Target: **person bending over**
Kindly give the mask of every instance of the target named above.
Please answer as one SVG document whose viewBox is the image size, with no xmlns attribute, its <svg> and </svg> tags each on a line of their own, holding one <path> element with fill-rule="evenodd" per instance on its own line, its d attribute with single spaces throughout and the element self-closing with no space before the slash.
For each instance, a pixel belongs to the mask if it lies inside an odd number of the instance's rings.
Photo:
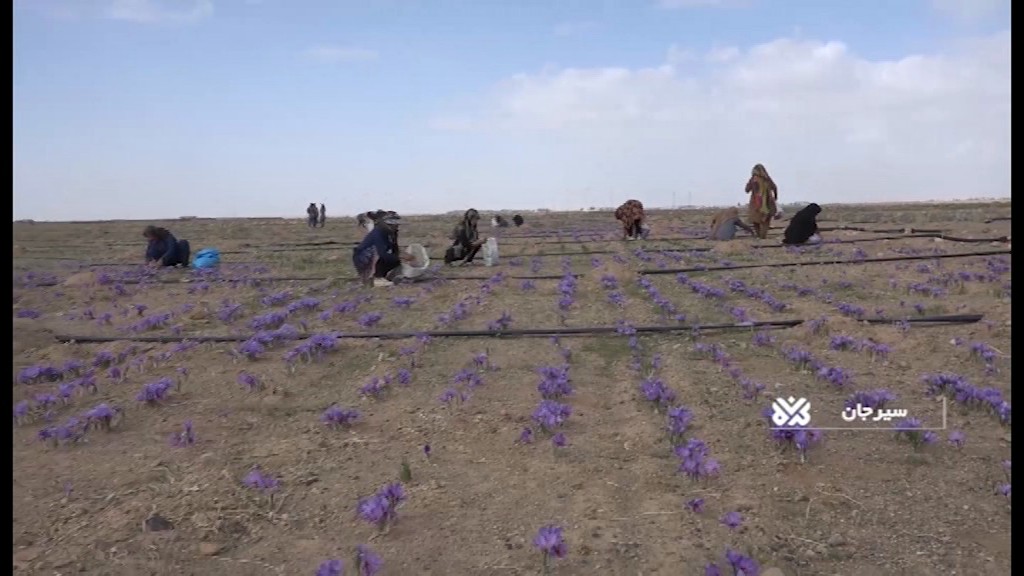
<svg viewBox="0 0 1024 576">
<path fill-rule="evenodd" d="M 150 225 L 143 230 L 143 237 L 147 239 L 146 261 L 149 266 L 178 266 L 187 267 L 190 259 L 190 246 L 187 240 L 178 240 L 171 232 L 164 228 Z"/>
<path fill-rule="evenodd" d="M 717 212 L 711 221 L 709 239 L 714 240 L 725 241 L 732 240 L 735 236 L 737 228 L 743 229 L 752 235 L 756 236 L 755 230 L 751 227 L 742 222 L 739 216 L 739 210 L 735 207 L 731 207 Z"/>
<path fill-rule="evenodd" d="M 643 233 L 644 208 L 640 201 L 634 199 L 630 199 L 616 209 L 614 214 L 616 219 L 622 223 L 624 230 L 624 240 L 639 240 Z"/>
<path fill-rule="evenodd" d="M 811 203 L 796 213 L 791 219 L 785 231 L 782 243 L 788 245 L 815 244 L 821 242 L 821 238 L 818 233 L 818 226 L 815 218 L 821 213 L 821 207 L 815 203 Z"/>
<path fill-rule="evenodd" d="M 444 259 L 446 265 L 451 265 L 461 261 L 463 265 L 470 265 L 483 244 L 479 237 L 478 229 L 479 215 L 476 209 L 470 209 L 465 212 L 461 222 L 455 227 L 450 237 L 453 241 L 452 246 L 446 251 Z"/>
<path fill-rule="evenodd" d="M 400 252 L 397 241 L 398 230 L 401 219 L 399 215 L 391 213 L 380 218 L 366 235 L 360 244 L 353 248 L 353 262 L 358 274 L 365 284 L 379 287 L 392 285 L 401 273 L 401 262 L 415 260 L 413 255 Z"/>
</svg>

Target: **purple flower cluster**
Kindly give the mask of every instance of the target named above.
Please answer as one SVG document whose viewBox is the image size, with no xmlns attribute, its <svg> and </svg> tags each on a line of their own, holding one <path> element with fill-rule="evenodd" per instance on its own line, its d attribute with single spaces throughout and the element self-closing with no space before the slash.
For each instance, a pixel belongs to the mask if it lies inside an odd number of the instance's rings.
<svg viewBox="0 0 1024 576">
<path fill-rule="evenodd" d="M 1011 425 L 1011 405 L 1003 396 L 1002 391 L 994 387 L 978 387 L 971 384 L 962 376 L 950 373 L 924 374 L 923 379 L 927 386 L 926 393 L 930 396 L 944 395 L 965 406 L 987 410 L 995 414 L 1004 425 Z"/>
<path fill-rule="evenodd" d="M 732 570 L 733 576 L 757 576 L 760 572 L 759 564 L 751 558 L 733 549 L 726 549 L 726 563 Z M 714 563 L 710 563 L 705 566 L 704 576 L 725 576 L 718 564 Z"/>
<path fill-rule="evenodd" d="M 342 408 L 336 404 L 332 404 L 320 415 L 320 421 L 332 428 L 346 428 L 351 426 L 353 422 L 361 416 L 360 412 L 354 408 L 350 409 Z"/>
<path fill-rule="evenodd" d="M 492 331 L 500 331 L 507 330 L 511 325 L 513 320 L 511 315 L 507 311 L 503 311 L 499 318 L 488 323 L 487 328 Z"/>
<path fill-rule="evenodd" d="M 721 469 L 718 461 L 710 456 L 710 451 L 705 442 L 695 438 L 689 438 L 685 444 L 675 446 L 674 451 L 681 461 L 679 471 L 694 480 L 711 477 L 717 475 Z"/>
<path fill-rule="evenodd" d="M 559 296 L 558 306 L 564 323 L 565 319 L 565 314 L 575 301 L 575 296 L 577 289 L 577 277 L 571 273 L 571 270 L 566 270 L 562 279 L 559 283 L 557 289 Z"/>
<path fill-rule="evenodd" d="M 280 481 L 274 476 L 264 472 L 261 468 L 257 466 L 251 469 L 249 473 L 244 477 L 242 483 L 251 488 L 269 495 L 272 501 L 273 497 L 273 493 L 280 489 Z"/>
<path fill-rule="evenodd" d="M 908 441 L 912 446 L 915 451 L 927 444 L 933 444 L 939 439 L 933 430 L 922 430 L 921 422 L 917 419 L 912 417 L 908 417 L 899 421 L 894 424 L 897 439 L 902 439 Z"/>
<path fill-rule="evenodd" d="M 357 507 L 358 514 L 363 520 L 375 524 L 382 532 L 397 520 L 397 511 L 401 503 L 405 501 L 407 496 L 403 485 L 397 481 L 386 485 L 370 496 L 359 500 Z"/>
<path fill-rule="evenodd" d="M 567 364 L 560 366 L 542 366 L 538 368 L 541 379 L 537 386 L 542 398 L 547 399 L 556 400 L 572 393 L 572 387 L 570 383 L 569 367 Z"/>
<path fill-rule="evenodd" d="M 89 429 L 100 429 L 109 430 L 116 426 L 122 415 L 122 408 L 103 403 L 96 406 L 86 411 L 79 417 L 69 417 L 63 425 L 49 426 L 39 431 L 37 436 L 40 440 L 52 442 L 55 446 L 62 443 L 67 444 L 82 440 Z"/>
<path fill-rule="evenodd" d="M 333 331 L 313 335 L 308 339 L 300 343 L 286 353 L 283 358 L 287 363 L 291 364 L 298 360 L 305 362 L 311 362 L 322 359 L 327 353 L 336 350 L 341 336 L 340 332 Z"/>
<path fill-rule="evenodd" d="M 540 402 L 532 415 L 533 420 L 544 430 L 552 433 L 566 421 L 572 412 L 571 406 L 552 400 L 545 399 Z"/>
<path fill-rule="evenodd" d="M 750 298 L 762 301 L 771 308 L 774 312 L 781 312 L 787 310 L 790 306 L 786 303 L 779 300 L 765 290 L 749 286 L 741 280 L 737 279 L 728 279 L 727 277 L 726 281 L 728 289 L 733 292 L 742 294 Z"/>
<path fill-rule="evenodd" d="M 154 405 L 166 398 L 172 389 L 176 386 L 176 382 L 172 379 L 168 377 L 163 377 L 151 383 L 145 385 L 136 395 L 136 400 Z"/>
<path fill-rule="evenodd" d="M 662 295 L 656 286 L 645 276 L 641 276 L 638 281 L 648 296 L 658 307 L 662 315 L 673 319 L 679 322 L 685 322 L 686 318 L 685 314 L 680 313 L 675 305 Z"/>
<path fill-rule="evenodd" d="M 551 558 L 561 558 L 567 555 L 568 549 L 567 545 L 564 539 L 563 528 L 555 525 L 547 525 L 540 528 L 533 541 L 534 546 L 542 553 L 542 569 L 546 575 L 549 570 L 549 563 Z"/>
<path fill-rule="evenodd" d="M 685 273 L 680 273 L 676 275 L 676 281 L 681 284 L 687 286 L 695 293 L 707 299 L 721 299 L 725 297 L 725 291 L 719 288 L 691 279 Z"/>
</svg>

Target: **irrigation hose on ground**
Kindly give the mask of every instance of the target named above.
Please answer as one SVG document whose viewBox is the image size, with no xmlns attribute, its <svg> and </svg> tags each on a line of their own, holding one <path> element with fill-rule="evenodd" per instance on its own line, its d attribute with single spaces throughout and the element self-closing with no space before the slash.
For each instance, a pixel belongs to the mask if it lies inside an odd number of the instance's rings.
<svg viewBox="0 0 1024 576">
<path fill-rule="evenodd" d="M 657 275 L 683 273 L 706 272 L 726 271 L 743 269 L 812 266 L 846 264 L 856 264 L 939 259 L 963 258 L 968 257 L 1000 255 L 1011 255 L 1011 249 L 952 254 L 945 254 L 914 256 L 901 256 L 857 259 L 805 261 L 801 262 L 777 263 L 724 266 L 693 268 L 667 269 L 641 269 L 637 273 L 641 275 Z"/>
<path fill-rule="evenodd" d="M 405 339 L 426 336 L 435 338 L 474 337 L 502 337 L 575 336 L 609 334 L 616 334 L 621 328 L 614 326 L 598 326 L 593 327 L 492 330 L 376 332 L 354 333 L 340 333 L 338 337 L 344 339 Z M 105 343 L 125 341 L 153 343 L 173 343 L 185 341 L 224 343 L 248 341 L 249 336 L 130 336 L 115 337 L 56 335 L 56 339 L 63 343 Z M 640 326 L 631 328 L 638 334 L 743 329 L 748 330 L 789 328 L 802 324 L 807 320 L 779 320 L 725 324 L 658 326 Z M 984 318 L 984 314 L 964 314 L 958 315 L 919 317 L 902 319 L 868 318 L 860 321 L 871 324 L 894 324 L 900 322 L 915 324 L 962 324 L 977 323 Z M 313 334 L 300 334 L 294 340 L 309 339 Z"/>
<path fill-rule="evenodd" d="M 1004 236 L 989 238 L 966 238 L 950 236 L 938 233 L 928 233 L 923 232 L 896 236 L 886 236 L 870 238 L 860 238 L 829 241 L 807 247 L 859 243 L 878 241 L 893 241 L 924 238 L 935 238 L 954 243 L 1005 243 L 1010 241 L 1010 237 Z M 622 253 L 618 250 L 592 250 L 590 251 L 574 251 L 552 252 L 540 254 L 507 254 L 507 258 L 604 255 Z M 647 251 L 666 251 L 705 252 L 713 249 L 705 246 L 689 248 L 681 246 L 659 246 L 647 247 L 639 245 Z M 141 266 L 139 263 L 97 263 L 81 264 L 85 267 L 124 267 Z M 793 247 L 788 245 L 780 244 L 759 244 L 750 246 L 751 249 L 765 249 Z M 248 261 L 242 261 L 234 262 L 228 261 L 221 264 L 234 266 L 249 265 L 267 265 L 267 263 Z M 20 259 L 55 260 L 75 261 L 78 259 L 63 257 L 38 257 L 28 256 Z M 251 254 L 251 252 L 229 252 L 221 253 L 236 254 Z M 705 240 L 702 238 L 688 238 L 685 240 Z M 743 240 L 742 236 L 735 240 Z M 673 239 L 658 239 L 664 241 Z"/>
<path fill-rule="evenodd" d="M 258 284 L 264 282 L 280 282 L 285 281 L 306 282 L 329 281 L 343 281 L 352 282 L 362 280 L 358 277 L 309 277 L 271 276 L 263 277 L 258 276 L 246 278 L 199 278 L 159 279 L 150 281 L 132 280 L 124 280 L 116 283 L 124 285 L 163 284 L 195 284 L 204 282 L 211 283 L 237 283 Z M 465 276 L 435 276 L 418 278 L 414 283 L 426 283 L 432 280 L 457 281 L 485 281 L 491 279 L 494 275 L 469 275 Z M 557 275 L 507 275 L 503 278 L 515 280 L 562 280 L 566 274 Z M 40 282 L 27 285 L 30 287 L 50 287 L 62 285 L 62 282 Z M 573 277 L 582 277 L 583 273 L 572 273 Z"/>
</svg>

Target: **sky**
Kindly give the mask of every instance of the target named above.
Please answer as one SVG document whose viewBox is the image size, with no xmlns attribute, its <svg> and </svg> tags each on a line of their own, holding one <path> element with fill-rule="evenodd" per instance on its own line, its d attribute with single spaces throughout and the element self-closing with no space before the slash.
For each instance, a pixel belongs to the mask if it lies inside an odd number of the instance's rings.
<svg viewBox="0 0 1024 576">
<path fill-rule="evenodd" d="M 14 219 L 69 220 L 279 216 L 302 217 L 309 202 L 326 203 L 328 218 L 381 208 L 408 213 L 613 207 L 632 197 L 653 208 L 677 205 L 730 205 L 747 201 L 744 186 L 754 164 L 763 163 L 779 187 L 780 202 L 868 202 L 1010 197 L 1010 0 L 14 0 Z"/>
</svg>

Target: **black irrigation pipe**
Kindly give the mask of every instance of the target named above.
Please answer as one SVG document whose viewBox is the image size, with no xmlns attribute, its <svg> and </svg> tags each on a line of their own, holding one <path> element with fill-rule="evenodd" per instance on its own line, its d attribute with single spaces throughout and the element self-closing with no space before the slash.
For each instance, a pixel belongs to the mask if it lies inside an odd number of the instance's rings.
<svg viewBox="0 0 1024 576">
<path fill-rule="evenodd" d="M 983 223 L 988 224 L 995 222 L 1004 221 L 1011 221 L 1011 217 L 1009 216 L 1005 216 L 1007 217 L 997 217 L 985 220 Z"/>
<path fill-rule="evenodd" d="M 903 256 L 857 259 L 812 261 L 781 263 L 758 264 L 674 269 L 640 269 L 637 273 L 641 275 L 655 275 L 698 272 L 723 271 L 742 269 L 809 266 L 845 264 L 855 264 L 904 261 L 940 259 L 972 257 L 977 256 L 1006 255 L 1011 254 L 1011 250 L 1007 249 L 953 254 L 944 254 L 921 256 Z"/>
<path fill-rule="evenodd" d="M 519 329 L 502 330 L 424 331 L 342 333 L 339 337 L 345 339 L 404 339 L 426 336 L 434 338 L 469 337 L 501 337 L 570 336 L 612 334 L 619 332 L 619 326 L 598 326 L 596 327 Z M 124 341 L 156 343 L 170 343 L 186 341 L 222 343 L 247 341 L 251 336 L 144 336 L 124 337 L 55 335 L 58 341 L 64 343 L 106 343 Z M 748 330 L 789 328 L 802 324 L 806 320 L 779 320 L 741 323 L 694 325 L 681 324 L 674 326 L 641 326 L 633 328 L 636 333 L 669 333 L 673 332 L 742 329 Z M 984 314 L 920 317 L 898 320 L 882 318 L 868 318 L 860 321 L 872 324 L 893 324 L 899 322 L 919 324 L 967 324 L 980 322 Z M 309 339 L 313 334 L 300 334 L 294 340 Z"/>
<path fill-rule="evenodd" d="M 923 233 L 906 235 L 847 239 L 828 241 L 807 247 L 825 247 L 837 244 L 845 244 L 923 238 L 939 238 L 945 241 L 960 243 L 980 243 L 1007 242 L 1011 239 L 1006 236 L 987 238 L 962 238 L 933 233 Z M 505 258 L 526 258 L 556 256 L 580 256 L 618 254 L 620 250 L 594 250 L 590 251 L 567 251 L 536 254 L 507 254 Z M 647 251 L 708 252 L 712 247 L 661 246 L 649 247 L 642 244 L 638 246 Z M 110 262 L 82 264 L 83 267 L 139 267 L 141 263 Z M 225 266 L 266 266 L 273 263 L 253 261 L 228 261 L 221 264 Z M 749 246 L 753 249 L 770 249 L 792 247 L 784 244 L 761 244 Z M 702 238 L 686 238 L 682 240 L 706 240 Z M 658 239 L 663 241 L 676 239 Z"/>
<path fill-rule="evenodd" d="M 268 252 L 273 253 L 303 251 L 323 251 L 355 246 L 360 241 L 344 242 L 329 240 L 316 242 L 307 242 L 283 245 L 265 246 L 250 246 L 240 250 L 223 250 L 220 254 L 251 254 L 259 252 Z M 942 234 L 944 230 L 918 229 L 881 229 L 875 230 L 857 227 L 845 226 L 838 227 L 822 227 L 820 231 L 853 231 L 883 234 L 910 234 L 931 235 Z M 620 238 L 586 238 L 580 239 L 570 236 L 564 239 L 520 243 L 504 242 L 505 246 L 530 245 L 553 245 L 593 243 L 606 243 L 625 242 Z M 81 261 L 81 258 L 68 257 L 21 255 L 16 258 L 27 259 Z M 658 241 L 680 241 L 703 240 L 707 237 L 697 235 L 659 237 Z M 500 241 L 518 238 L 529 239 L 525 236 L 496 236 Z M 868 241 L 871 239 L 859 239 L 856 241 Z M 98 248 L 110 248 L 109 244 Z M 424 244 L 424 247 L 430 249 L 429 245 Z"/>
<path fill-rule="evenodd" d="M 868 238 L 861 238 L 827 241 L 818 244 L 806 246 L 826 246 L 836 244 L 845 244 L 878 241 L 898 240 L 928 238 L 938 238 L 946 241 L 960 243 L 979 243 L 1008 242 L 1009 238 L 1005 236 L 990 238 L 964 238 L 949 236 L 938 233 L 921 233 L 917 234 L 908 234 L 897 236 L 887 236 Z M 790 245 L 780 244 L 776 245 L 755 245 L 751 247 L 757 249 L 790 247 Z"/>
<path fill-rule="evenodd" d="M 937 229 L 896 228 L 884 229 L 870 229 L 852 226 L 839 226 L 835 227 L 823 227 L 819 229 L 822 231 L 853 231 L 884 234 L 896 234 L 900 233 L 909 234 L 942 234 L 945 230 Z"/>
<path fill-rule="evenodd" d="M 171 285 L 190 285 L 200 283 L 234 283 L 256 284 L 264 282 L 272 282 L 291 281 L 300 282 L 307 281 L 311 282 L 320 281 L 346 281 L 353 282 L 361 279 L 357 277 L 306 277 L 274 276 L 260 277 L 244 278 L 208 278 L 178 279 L 158 279 L 149 281 L 135 280 L 125 280 L 116 283 L 124 285 L 164 284 Z M 413 283 L 420 283 L 438 279 L 446 281 L 485 281 L 491 279 L 494 275 L 440 276 L 442 275 L 417 278 Z M 562 280 L 566 274 L 557 275 L 508 275 L 503 278 L 517 280 Z M 38 287 L 50 287 L 62 285 L 64 282 L 41 282 L 18 286 L 23 288 Z M 573 277 L 583 277 L 584 273 L 572 273 Z"/>
</svg>

